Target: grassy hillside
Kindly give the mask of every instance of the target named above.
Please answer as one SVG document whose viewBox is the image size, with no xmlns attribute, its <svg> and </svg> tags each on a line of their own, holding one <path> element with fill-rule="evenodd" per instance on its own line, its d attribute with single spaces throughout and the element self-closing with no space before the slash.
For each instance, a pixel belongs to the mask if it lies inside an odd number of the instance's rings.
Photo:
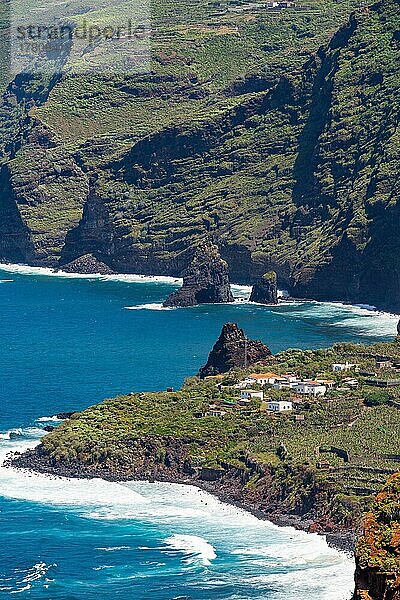
<svg viewBox="0 0 400 600">
<path fill-rule="evenodd" d="M 181 0 L 166 2 L 152 0 L 151 72 L 136 76 L 64 74 L 60 79 L 21 78 L 5 93 L 0 113 L 0 139 L 3 149 L 0 254 L 5 259 L 55 265 L 91 251 L 118 271 L 179 274 L 186 265 L 192 248 L 204 237 L 212 237 L 229 263 L 233 280 L 247 282 L 268 270 L 276 269 L 281 283 L 300 296 L 368 302 L 399 311 L 398 178 L 399 2 L 383 0 L 369 8 L 360 8 L 358 3 L 308 1 L 302 8 L 275 11 L 240 0 L 214 2 Z M 72 65 L 86 59 L 75 52 Z M 123 9 L 116 3 L 113 16 Z"/>
</svg>

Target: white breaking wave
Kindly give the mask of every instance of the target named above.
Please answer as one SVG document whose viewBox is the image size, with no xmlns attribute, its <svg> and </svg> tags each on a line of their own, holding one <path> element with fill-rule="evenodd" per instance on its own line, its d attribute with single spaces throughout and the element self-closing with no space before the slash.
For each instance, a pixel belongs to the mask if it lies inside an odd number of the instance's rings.
<svg viewBox="0 0 400 600">
<path fill-rule="evenodd" d="M 250 294 L 251 296 L 252 286 L 245 285 L 231 284 L 231 290 L 234 297 L 236 301 L 242 303 L 246 301 L 249 302 Z M 289 294 L 287 290 L 277 290 L 278 298 L 286 298 Z M 259 304 L 255 303 L 251 302 L 251 304 Z M 260 304 L 262 307 L 266 305 Z"/>
<path fill-rule="evenodd" d="M 13 282 L 13 280 L 11 279 L 2 279 L 4 280 L 0 280 L 0 283 L 6 283 Z"/>
<path fill-rule="evenodd" d="M 39 562 L 32 566 L 28 571 L 28 572 L 22 580 L 23 583 L 30 583 L 39 579 L 43 577 L 47 572 L 50 568 L 58 566 L 55 563 L 48 565 L 44 562 Z"/>
<path fill-rule="evenodd" d="M 11 429 L 0 433 L 0 439 L 3 440 L 10 440 L 16 437 L 22 437 L 23 433 L 21 428 L 13 428 Z"/>
<path fill-rule="evenodd" d="M 165 307 L 160 303 L 146 303 L 148 304 L 143 304 L 131 306 L 125 306 L 124 308 L 127 310 L 153 310 L 158 311 L 171 310 L 175 310 L 175 307 Z"/>
<path fill-rule="evenodd" d="M 211 561 L 215 559 L 217 555 L 213 546 L 200 536 L 183 534 L 174 534 L 165 540 L 166 545 L 173 549 L 185 554 L 184 562 L 191 563 L 199 560 L 205 565 L 210 565 Z"/>
<path fill-rule="evenodd" d="M 83 480 L 52 477 L 0 466 L 0 492 L 4 497 L 52 505 L 90 519 L 100 520 L 149 523 L 152 529 L 160 532 L 159 536 L 149 538 L 148 550 L 158 551 L 166 556 L 172 552 L 182 556 L 182 562 L 192 568 L 197 565 L 207 567 L 231 555 L 233 571 L 226 572 L 229 584 L 263 588 L 273 586 L 273 599 L 304 598 L 311 600 L 345 600 L 350 597 L 353 585 L 354 562 L 346 556 L 328 547 L 324 538 L 317 535 L 297 531 L 290 527 L 280 528 L 233 506 L 223 503 L 213 496 L 192 486 L 134 481 L 121 483 L 107 482 L 100 479 Z M 38 444 L 38 438 L 29 440 L 0 440 L 0 465 L 11 450 L 21 452 Z M 121 544 L 96 548 L 107 553 L 127 550 L 132 548 Z M 217 585 L 222 576 L 217 569 L 216 574 L 205 585 Z M 242 567 L 240 578 L 235 572 L 235 563 Z M 289 580 L 291 593 L 287 595 Z"/>
<path fill-rule="evenodd" d="M 309 301 L 305 302 L 287 303 L 287 305 L 292 305 L 294 310 L 281 313 L 274 313 L 286 318 L 298 318 L 306 320 L 313 319 L 321 319 L 321 325 L 325 319 L 329 321 L 328 326 L 343 328 L 356 331 L 359 335 L 369 337 L 388 337 L 395 336 L 397 332 L 397 324 L 399 320 L 399 315 L 376 310 L 375 307 L 367 305 L 351 305 L 338 302 L 324 302 Z"/>
<path fill-rule="evenodd" d="M 22 593 L 32 588 L 32 584 L 46 576 L 49 570 L 54 567 L 58 567 L 56 563 L 50 564 L 49 565 L 44 562 L 38 562 L 31 567 L 25 568 L 14 569 L 15 581 L 15 588 L 8 586 L 1 586 L 0 590 L 12 594 L 17 594 Z M 46 578 L 46 582 L 50 580 Z M 47 585 L 43 586 L 47 588 Z"/>
<path fill-rule="evenodd" d="M 182 278 L 166 276 L 156 276 L 136 274 L 115 274 L 111 275 L 97 274 L 89 274 L 69 273 L 44 267 L 34 267 L 27 265 L 0 263 L 0 270 L 7 272 L 25 275 L 42 276 L 67 278 L 78 279 L 95 279 L 107 281 L 120 281 L 128 283 L 163 283 L 177 286 L 182 284 Z"/>
<path fill-rule="evenodd" d="M 36 419 L 36 422 L 54 422 L 54 423 L 58 422 L 62 422 L 62 419 L 58 418 L 57 415 L 52 415 L 54 416 L 46 416 L 40 417 Z"/>
<path fill-rule="evenodd" d="M 129 550 L 132 548 L 129 546 L 115 546 L 111 547 L 97 547 L 96 550 L 100 550 L 106 552 L 111 552 L 123 550 Z"/>
<path fill-rule="evenodd" d="M 25 439 L 32 439 L 36 440 L 43 436 L 43 430 L 36 427 L 27 427 L 25 428 L 12 428 L 6 431 L 0 433 L 0 440 L 17 440 L 22 438 Z"/>
<path fill-rule="evenodd" d="M 249 300 L 251 292 L 251 286 L 233 284 L 232 283 L 231 288 L 232 293 L 235 298 L 235 299 L 244 300 Z"/>
<path fill-rule="evenodd" d="M 314 564 L 319 565 L 325 563 L 329 565 L 342 564 L 342 555 L 326 544 L 325 539 L 321 536 L 310 536 L 304 539 L 302 544 L 301 553 L 299 553 L 298 541 L 295 536 L 291 539 L 287 540 L 284 545 L 279 546 L 263 545 L 255 547 L 244 547 L 233 550 L 231 554 L 253 557 L 256 559 L 266 559 L 277 566 L 283 566 L 288 565 L 296 567 L 306 567 Z"/>
</svg>

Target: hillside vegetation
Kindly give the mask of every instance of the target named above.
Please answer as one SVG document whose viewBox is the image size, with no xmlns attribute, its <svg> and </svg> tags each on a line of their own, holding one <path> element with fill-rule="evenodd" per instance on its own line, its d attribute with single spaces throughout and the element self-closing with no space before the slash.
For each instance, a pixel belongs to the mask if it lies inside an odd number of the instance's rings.
<svg viewBox="0 0 400 600">
<path fill-rule="evenodd" d="M 179 274 L 188 262 L 193 247 L 207 236 L 217 243 L 229 265 L 233 281 L 247 282 L 273 268 L 281 283 L 300 296 L 368 302 L 399 311 L 398 177 L 399 169 L 399 2 L 385 0 L 361 9 L 357 3 L 310 0 L 300 9 L 271 10 L 240 0 L 214 2 L 182 0 L 152 1 L 151 71 L 138 76 L 66 74 L 51 78 L 20 76 L 5 91 L 0 112 L 0 140 L 3 158 L 0 185 L 0 259 L 50 265 L 64 264 L 83 254 L 92 253 L 118 271 Z M 124 8 L 115 2 L 114 16 Z M 86 58 L 74 55 L 75 65 Z"/>
</svg>

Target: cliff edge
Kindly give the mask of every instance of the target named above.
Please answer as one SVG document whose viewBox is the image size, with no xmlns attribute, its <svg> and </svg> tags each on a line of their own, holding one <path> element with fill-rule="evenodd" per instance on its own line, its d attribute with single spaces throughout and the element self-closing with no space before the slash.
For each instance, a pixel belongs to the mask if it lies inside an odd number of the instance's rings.
<svg viewBox="0 0 400 600">
<path fill-rule="evenodd" d="M 377 496 L 370 511 L 364 519 L 364 530 L 356 548 L 356 568 L 355 579 L 356 587 L 353 600 L 400 600 L 400 471 L 391 476 L 382 490 Z"/>
</svg>

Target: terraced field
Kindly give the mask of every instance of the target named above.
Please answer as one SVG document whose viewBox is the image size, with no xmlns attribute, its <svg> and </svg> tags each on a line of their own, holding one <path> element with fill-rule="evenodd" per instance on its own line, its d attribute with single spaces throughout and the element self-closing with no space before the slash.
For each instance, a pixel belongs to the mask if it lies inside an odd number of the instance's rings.
<svg viewBox="0 0 400 600">
<path fill-rule="evenodd" d="M 189 261 L 194 247 L 207 236 L 217 243 L 229 264 L 233 281 L 247 282 L 272 268 L 277 271 L 280 282 L 297 295 L 368 302 L 394 310 L 399 296 L 396 281 L 398 251 L 395 224 L 398 219 L 396 175 L 397 154 L 398 46 L 397 34 L 398 4 L 393 0 L 384 0 L 368 10 L 357 3 L 308 1 L 305 7 L 272 11 L 259 4 L 179 0 L 164 2 L 154 0 L 151 5 L 150 71 L 141 74 L 79 73 L 91 53 L 85 46 L 73 55 L 70 66 L 78 69 L 56 77 L 17 77 L 5 92 L 0 110 L 0 144 L 2 148 L 0 254 L 3 259 L 50 265 L 64 264 L 83 253 L 92 253 L 118 271 L 179 274 Z M 126 19 L 126 4 L 115 3 L 110 19 Z M 101 11 L 92 10 L 94 19 L 106 18 Z"/>
</svg>

